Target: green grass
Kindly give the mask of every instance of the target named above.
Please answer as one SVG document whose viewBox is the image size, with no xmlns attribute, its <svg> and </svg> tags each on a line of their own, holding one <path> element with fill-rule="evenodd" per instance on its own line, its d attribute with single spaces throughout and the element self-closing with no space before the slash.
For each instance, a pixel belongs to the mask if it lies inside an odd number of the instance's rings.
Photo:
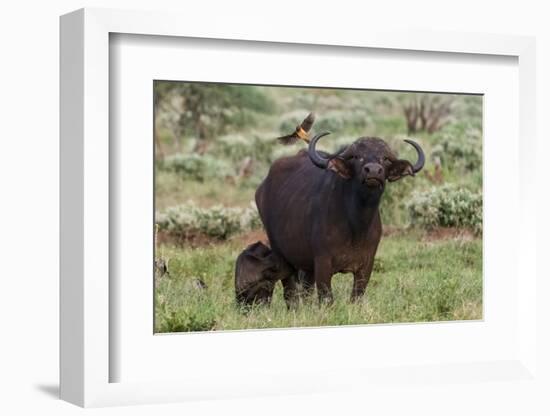
<svg viewBox="0 0 550 416">
<path fill-rule="evenodd" d="M 406 232 L 383 237 L 375 263 L 375 268 L 365 297 L 357 303 L 349 303 L 352 281 L 351 274 L 341 274 L 333 277 L 334 304 L 330 306 L 319 306 L 315 297 L 305 301 L 296 310 L 288 310 L 282 296 L 281 284 L 277 284 L 271 306 L 256 306 L 248 313 L 243 313 L 234 301 L 233 275 L 235 258 L 244 247 L 242 241 L 235 240 L 222 244 L 190 248 L 171 246 L 161 246 L 158 251 L 168 262 L 170 275 L 158 279 L 155 303 L 155 332 L 173 332 L 317 326 L 482 319 L 482 241 L 467 234 L 450 234 L 438 240 L 423 232 L 411 230 Z M 208 285 L 207 289 L 197 289 L 193 283 L 198 277 Z"/>
<path fill-rule="evenodd" d="M 202 207 L 208 207 L 213 205 L 236 206 L 243 207 L 248 206 L 254 198 L 254 188 L 248 188 L 240 186 L 223 179 L 217 180 L 210 180 L 203 182 L 183 179 L 174 173 L 157 170 L 156 175 L 155 200 L 157 210 L 163 210 L 172 206 L 183 204 L 192 200 Z"/>
</svg>

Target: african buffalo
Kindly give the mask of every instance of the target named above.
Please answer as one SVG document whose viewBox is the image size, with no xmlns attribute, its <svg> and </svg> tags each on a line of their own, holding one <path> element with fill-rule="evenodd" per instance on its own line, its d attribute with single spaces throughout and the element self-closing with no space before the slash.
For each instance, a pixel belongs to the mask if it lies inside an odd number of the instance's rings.
<svg viewBox="0 0 550 416">
<path fill-rule="evenodd" d="M 281 261 L 273 251 L 260 241 L 259 241 L 248 246 L 237 258 L 235 270 L 235 290 L 237 302 L 243 305 L 250 305 L 254 303 L 270 303 L 274 287 L 277 281 L 292 274 L 293 270 L 283 261 Z"/>
<path fill-rule="evenodd" d="M 296 291 L 295 275 L 301 270 L 305 290 L 311 293 L 315 284 L 320 301 L 332 302 L 331 278 L 334 274 L 340 272 L 352 272 L 354 277 L 351 299 L 355 300 L 364 294 L 373 268 L 374 259 L 382 233 L 379 204 L 387 182 L 392 182 L 409 175 L 413 176 L 424 167 L 425 157 L 422 148 L 412 140 L 404 140 L 414 147 L 419 158 L 415 164 L 399 158 L 384 141 L 375 137 L 362 137 L 337 153 L 330 154 L 316 150 L 317 141 L 330 133 L 324 132 L 314 136 L 309 143 L 308 151 L 303 150 L 292 156 L 279 159 L 273 163 L 267 176 L 256 191 L 255 200 L 273 252 L 291 271 L 282 277 L 285 298 L 289 305 L 294 298 Z"/>
</svg>

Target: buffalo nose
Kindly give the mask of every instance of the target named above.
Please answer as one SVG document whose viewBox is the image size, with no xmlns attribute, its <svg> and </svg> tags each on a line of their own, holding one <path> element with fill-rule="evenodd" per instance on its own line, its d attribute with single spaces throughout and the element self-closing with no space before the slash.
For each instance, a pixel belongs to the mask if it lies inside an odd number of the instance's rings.
<svg viewBox="0 0 550 416">
<path fill-rule="evenodd" d="M 367 163 L 364 167 L 365 172 L 370 176 L 374 176 L 376 177 L 380 176 L 383 172 L 383 169 L 381 165 L 376 163 Z"/>
</svg>

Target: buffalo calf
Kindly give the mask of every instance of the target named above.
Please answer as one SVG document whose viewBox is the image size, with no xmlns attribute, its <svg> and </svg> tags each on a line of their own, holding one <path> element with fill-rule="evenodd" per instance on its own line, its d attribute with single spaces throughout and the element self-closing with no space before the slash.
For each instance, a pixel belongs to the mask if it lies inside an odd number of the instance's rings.
<svg viewBox="0 0 550 416">
<path fill-rule="evenodd" d="M 250 305 L 256 303 L 270 303 L 275 283 L 279 280 L 286 278 L 292 273 L 292 269 L 269 248 L 259 241 L 248 246 L 237 258 L 235 272 L 235 290 L 237 302 L 243 305 Z"/>
</svg>

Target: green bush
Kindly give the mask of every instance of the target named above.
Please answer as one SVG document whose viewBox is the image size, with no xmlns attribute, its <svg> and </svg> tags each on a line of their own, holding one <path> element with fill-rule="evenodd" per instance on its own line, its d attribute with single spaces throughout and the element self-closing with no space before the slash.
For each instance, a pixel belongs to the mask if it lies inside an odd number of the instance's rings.
<svg viewBox="0 0 550 416">
<path fill-rule="evenodd" d="M 482 230 L 482 196 L 480 191 L 476 193 L 464 188 L 451 185 L 446 185 L 438 188 L 434 187 L 427 191 L 413 193 L 407 205 L 411 224 L 430 229 L 438 226 L 447 227 L 463 227 L 472 229 L 476 234 L 481 234 Z"/>
<path fill-rule="evenodd" d="M 322 116 L 318 117 L 314 125 L 315 132 L 329 131 L 335 134 L 341 134 L 345 132 L 360 131 L 371 124 L 372 120 L 369 114 L 366 110 L 334 110 L 323 112 Z M 283 120 L 280 125 L 279 128 L 281 134 L 289 134 L 302 122 L 309 112 L 305 110 L 294 111 L 283 116 Z"/>
<path fill-rule="evenodd" d="M 209 179 L 225 178 L 234 174 L 234 170 L 226 160 L 216 158 L 210 155 L 186 154 L 176 154 L 166 158 L 163 162 L 159 163 L 159 168 L 164 170 L 173 171 L 185 179 L 190 179 L 202 182 Z"/>
<path fill-rule="evenodd" d="M 196 136 L 202 139 L 209 139 L 213 136 L 254 124 L 259 116 L 263 114 L 271 114 L 276 108 L 276 104 L 262 89 L 255 86 L 233 85 L 228 84 L 161 81 L 156 81 L 154 86 L 155 100 L 155 105 L 161 124 L 166 118 L 163 113 L 168 112 L 176 113 L 173 118 L 181 128 L 184 135 L 189 136 Z"/>
<path fill-rule="evenodd" d="M 330 112 L 326 113 L 321 117 L 319 117 L 315 124 L 316 131 L 327 131 L 331 132 L 336 133 L 343 131 L 346 126 L 346 121 L 345 113 L 334 111 Z"/>
<path fill-rule="evenodd" d="M 440 133 L 436 139 L 438 144 L 433 148 L 431 157 L 440 159 L 443 167 L 454 169 L 458 169 L 467 172 L 481 171 L 482 163 L 482 145 L 481 130 L 474 127 L 461 124 L 455 124 L 454 126 L 446 128 Z"/>
<path fill-rule="evenodd" d="M 282 146 L 273 138 L 276 136 L 263 138 L 253 135 L 246 136 L 237 134 L 232 134 L 219 137 L 216 142 L 214 147 L 210 153 L 220 158 L 225 158 L 231 160 L 236 167 L 245 157 L 251 157 L 254 161 L 262 163 L 271 163 L 273 148 Z"/>
<path fill-rule="evenodd" d="M 248 208 L 226 207 L 220 205 L 209 208 L 201 208 L 192 203 L 171 207 L 163 212 L 157 213 L 156 220 L 160 231 L 164 231 L 175 236 L 187 238 L 198 234 L 220 239 L 226 239 L 232 235 L 260 227 L 261 223 L 257 210 L 252 204 Z"/>
<path fill-rule="evenodd" d="M 409 220 L 405 202 L 408 201 L 413 190 L 426 185 L 423 177 L 419 175 L 415 179 L 408 178 L 392 183 L 388 183 L 383 194 L 380 207 L 380 212 L 382 219 L 382 223 L 389 226 L 405 227 Z"/>
</svg>

